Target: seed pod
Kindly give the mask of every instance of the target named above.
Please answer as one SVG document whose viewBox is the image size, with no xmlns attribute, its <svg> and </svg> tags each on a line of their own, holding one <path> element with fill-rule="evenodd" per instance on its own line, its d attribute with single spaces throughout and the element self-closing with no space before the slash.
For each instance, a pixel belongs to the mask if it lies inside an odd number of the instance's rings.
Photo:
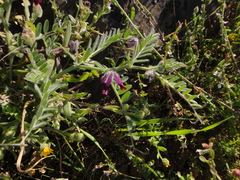
<svg viewBox="0 0 240 180">
<path fill-rule="evenodd" d="M 72 133 L 69 135 L 69 139 L 72 141 L 81 142 L 84 140 L 84 134 L 83 133 L 79 133 L 75 132 L 76 133 Z"/>
</svg>

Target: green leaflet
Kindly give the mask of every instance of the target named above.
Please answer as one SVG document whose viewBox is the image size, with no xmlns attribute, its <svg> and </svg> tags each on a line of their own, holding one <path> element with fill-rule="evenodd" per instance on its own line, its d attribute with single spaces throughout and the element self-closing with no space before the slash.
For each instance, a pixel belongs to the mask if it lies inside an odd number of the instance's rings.
<svg viewBox="0 0 240 180">
<path fill-rule="evenodd" d="M 83 56 L 82 61 L 87 62 L 91 60 L 91 58 L 95 56 L 102 51 L 107 47 L 114 42 L 119 40 L 122 36 L 122 34 L 119 29 L 115 29 L 100 35 L 99 34 L 92 45 L 92 40 L 89 41 L 88 46 Z"/>
<path fill-rule="evenodd" d="M 156 42 L 159 36 L 160 35 L 156 33 L 155 34 L 152 30 L 151 33 L 146 37 L 142 40 L 142 42 L 137 44 L 131 58 L 131 62 L 136 63 L 139 61 L 140 62 L 142 62 L 143 61 L 139 59 L 150 55 L 151 55 L 151 54 L 153 50 L 156 45 Z M 146 61 L 145 59 L 144 62 Z"/>
<path fill-rule="evenodd" d="M 210 130 L 218 126 L 224 122 L 233 118 L 234 118 L 234 116 L 230 116 L 232 117 L 229 117 L 223 120 L 208 126 L 202 129 L 198 130 L 192 129 L 188 129 L 178 130 L 166 132 L 152 132 L 150 131 L 138 132 L 132 133 L 137 136 L 144 137 L 148 136 L 149 137 L 153 136 L 170 135 L 185 135 L 195 133 L 206 131 Z"/>
<path fill-rule="evenodd" d="M 184 99 L 191 108 L 193 110 L 194 114 L 198 121 L 201 121 L 199 122 L 203 123 L 200 117 L 196 111 L 195 108 L 200 108 L 202 107 L 197 101 L 193 100 L 199 96 L 197 95 L 193 95 L 189 93 L 193 90 L 189 88 L 188 89 L 186 83 L 183 81 L 178 81 L 180 77 L 173 75 L 163 77 L 159 76 L 159 78 L 163 85 L 167 85 L 174 91 L 182 98 Z"/>
</svg>

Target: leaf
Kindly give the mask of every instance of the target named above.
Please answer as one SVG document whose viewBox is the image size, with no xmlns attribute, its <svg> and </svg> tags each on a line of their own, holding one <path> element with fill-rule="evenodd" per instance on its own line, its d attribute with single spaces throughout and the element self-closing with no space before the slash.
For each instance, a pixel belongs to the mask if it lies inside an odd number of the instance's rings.
<svg viewBox="0 0 240 180">
<path fill-rule="evenodd" d="M 160 79 L 163 84 L 163 85 L 167 85 L 174 91 L 182 98 L 186 101 L 191 108 L 194 113 L 194 114 L 198 121 L 201 121 L 199 122 L 203 123 L 200 117 L 196 111 L 195 108 L 202 108 L 202 106 L 193 99 L 199 95 L 196 95 L 194 96 L 189 93 L 193 90 L 188 88 L 187 88 L 185 83 L 182 81 L 176 81 L 180 78 L 179 77 L 174 75 L 170 75 L 170 76 L 163 77 L 159 76 Z M 177 87 L 181 85 L 181 87 Z M 189 98 L 190 97 L 192 98 Z"/>
<path fill-rule="evenodd" d="M 197 95 L 190 95 L 187 99 L 190 101 L 196 98 L 197 97 L 199 96 Z"/>
<path fill-rule="evenodd" d="M 42 99 L 43 95 L 38 85 L 36 84 L 34 84 L 35 93 L 36 91 L 41 99 Z"/>
<path fill-rule="evenodd" d="M 71 23 L 69 20 L 67 28 L 64 35 L 63 46 L 63 47 L 67 47 L 69 43 L 71 36 L 72 28 Z"/>
<path fill-rule="evenodd" d="M 160 151 L 164 152 L 168 150 L 164 147 L 162 146 L 156 146 L 156 148 Z"/>
<path fill-rule="evenodd" d="M 170 79 L 167 80 L 170 82 L 174 82 L 180 78 L 176 76 L 175 76 Z M 173 86 L 175 86 L 175 83 L 173 83 Z"/>
<path fill-rule="evenodd" d="M 34 45 L 35 39 L 35 26 L 32 24 L 28 22 L 26 22 L 25 24 L 24 22 L 23 29 L 23 30 L 21 38 L 24 43 L 24 44 L 28 45 L 32 47 Z"/>
<path fill-rule="evenodd" d="M 184 129 L 186 130 L 180 130 L 165 132 L 138 132 L 134 133 L 134 135 L 139 136 L 143 136 L 143 137 L 147 136 L 150 137 L 154 136 L 169 135 L 183 135 L 199 132 L 199 130 Z"/>
<path fill-rule="evenodd" d="M 168 79 L 167 80 L 172 78 L 176 76 L 174 75 L 168 75 L 164 77 L 164 79 Z"/>
<path fill-rule="evenodd" d="M 47 18 L 44 23 L 43 30 L 44 34 L 46 34 L 48 32 L 49 28 L 49 20 Z"/>
<path fill-rule="evenodd" d="M 140 63 L 149 62 L 149 59 L 143 59 L 139 60 L 135 60 L 134 63 Z"/>
<path fill-rule="evenodd" d="M 53 114 L 51 113 L 45 113 L 47 114 L 43 114 L 38 120 L 38 121 L 46 119 L 53 116 Z"/>
<path fill-rule="evenodd" d="M 218 126 L 224 122 L 233 118 L 234 118 L 234 116 L 230 116 L 232 117 L 229 117 L 219 122 L 213 124 L 202 129 L 198 130 L 187 129 L 179 130 L 164 132 L 149 132 L 151 131 L 147 132 L 146 131 L 144 132 L 137 132 L 133 133 L 134 135 L 139 136 L 143 136 L 143 137 L 147 136 L 152 137 L 152 136 L 169 135 L 185 135 L 189 134 L 196 133 L 204 131 L 210 130 Z M 152 119 L 155 121 L 158 119 Z M 136 123 L 138 124 L 137 121 Z"/>
<path fill-rule="evenodd" d="M 125 114 L 125 118 L 127 122 L 127 126 L 128 132 L 132 132 L 135 128 L 136 124 L 132 118 L 130 116 L 126 115 Z"/>
<path fill-rule="evenodd" d="M 48 91 L 51 85 L 51 81 L 50 80 L 46 80 L 46 81 L 43 85 L 43 91 L 42 89 L 43 93 L 44 94 L 48 94 L 49 92 Z"/>
<path fill-rule="evenodd" d="M 123 115 L 123 111 L 122 110 L 119 106 L 110 105 L 108 106 L 104 106 L 103 109 L 111 111 L 121 115 Z"/>
<path fill-rule="evenodd" d="M 177 87 L 180 87 L 186 84 L 184 81 L 180 81 L 175 84 L 174 85 L 175 89 Z"/>
<path fill-rule="evenodd" d="M 34 24 L 29 22 L 25 22 L 26 24 L 32 31 L 33 32 L 35 33 L 36 32 L 36 28 Z"/>
<path fill-rule="evenodd" d="M 73 113 L 72 107 L 70 102 L 68 101 L 67 100 L 62 108 L 62 112 L 65 116 L 69 118 L 69 116 L 70 118 Z"/>
<path fill-rule="evenodd" d="M 157 124 L 166 122 L 177 121 L 187 120 L 191 120 L 192 119 L 184 118 L 156 118 L 158 119 L 143 120 L 142 120 L 139 122 L 137 122 L 137 125 L 142 126 L 148 124 Z"/>
<path fill-rule="evenodd" d="M 118 93 L 119 95 L 123 94 L 128 91 L 132 88 L 132 85 L 128 85 L 127 84 L 126 89 L 122 90 L 119 90 Z"/>
<path fill-rule="evenodd" d="M 17 45 L 18 47 L 22 45 L 21 33 L 20 35 L 20 32 L 17 36 Z"/>
<path fill-rule="evenodd" d="M 84 97 L 88 95 L 88 93 L 86 92 L 80 92 L 82 93 L 77 93 L 75 96 L 76 99 L 79 99 Z"/>
<path fill-rule="evenodd" d="M 145 57 L 151 55 L 151 54 L 153 50 L 156 45 L 156 42 L 159 36 L 159 34 L 155 33 L 153 32 L 155 31 L 151 31 L 149 35 L 142 40 L 142 42 L 137 44 L 131 58 L 131 61 L 135 63 L 136 62 L 137 62 L 139 58 Z"/>
<path fill-rule="evenodd" d="M 208 160 L 203 156 L 199 156 L 199 158 L 202 162 L 207 163 L 208 163 Z"/>
<path fill-rule="evenodd" d="M 59 98 L 58 97 L 54 97 L 50 99 L 48 99 L 48 103 L 56 102 Z"/>
<path fill-rule="evenodd" d="M 181 93 L 184 95 L 185 95 L 189 94 L 192 90 L 193 89 L 187 89 Z"/>
<path fill-rule="evenodd" d="M 167 59 L 165 65 L 166 70 L 169 72 L 173 71 L 174 70 L 178 69 L 182 67 L 186 67 L 186 64 L 185 64 L 181 62 L 179 62 L 174 59 Z"/>
<path fill-rule="evenodd" d="M 131 34 L 131 30 L 129 29 L 127 29 L 124 34 L 124 38 L 127 39 L 130 35 Z"/>
<path fill-rule="evenodd" d="M 95 70 L 91 70 L 91 75 L 94 77 L 99 77 L 99 73 Z"/>
<path fill-rule="evenodd" d="M 132 134 L 134 134 L 134 135 L 142 137 L 148 137 L 157 136 L 164 135 L 164 133 L 162 132 L 136 132 Z"/>
<path fill-rule="evenodd" d="M 94 137 L 95 136 L 93 136 L 87 132 L 82 129 L 79 130 L 94 143 L 102 152 L 106 159 L 108 159 L 110 161 L 109 157 L 107 155 L 101 146 Z"/>
<path fill-rule="evenodd" d="M 223 120 L 213 124 L 202 129 L 200 130 L 203 131 L 207 131 L 212 129 L 218 126 L 224 122 L 233 118 L 235 117 L 233 116 L 231 116 Z"/>
<path fill-rule="evenodd" d="M 48 123 L 46 122 L 40 122 L 36 124 L 32 127 L 32 129 L 36 129 L 44 126 Z"/>
<path fill-rule="evenodd" d="M 170 131 L 166 133 L 163 134 L 168 135 L 184 135 L 194 133 L 199 131 L 197 130 L 186 129 L 182 130 Z"/>
<path fill-rule="evenodd" d="M 49 86 L 51 87 L 49 87 L 47 92 L 50 94 L 58 89 L 65 87 L 67 87 L 67 83 L 64 83 L 60 81 L 59 82 L 58 81 L 54 82 L 54 83 Z"/>
<path fill-rule="evenodd" d="M 86 62 L 90 61 L 91 58 L 95 56 L 106 48 L 112 43 L 119 40 L 122 36 L 122 34 L 119 29 L 115 29 L 100 35 L 99 34 L 92 45 L 92 40 L 89 41 L 87 49 L 84 54 L 82 59 L 85 63 Z"/>
<path fill-rule="evenodd" d="M 130 121 L 135 123 L 136 124 L 135 122 L 140 122 L 138 121 L 142 120 L 143 116 L 143 113 L 140 111 L 136 112 L 133 113 L 131 112 L 132 113 L 128 112 L 125 112 L 125 115 L 126 113 Z"/>
<path fill-rule="evenodd" d="M 122 103 L 128 101 L 131 97 L 132 93 L 129 91 L 127 91 L 121 98 Z"/>
<path fill-rule="evenodd" d="M 37 62 L 37 66 L 42 66 L 40 65 L 43 64 L 45 62 L 47 61 L 44 59 L 42 54 L 37 54 L 34 56 L 34 60 Z M 38 61 L 42 60 L 42 62 L 40 62 Z M 40 64 L 38 63 L 42 63 L 41 64 Z"/>
<path fill-rule="evenodd" d="M 79 82 L 81 82 L 87 79 L 88 79 L 88 78 L 90 74 L 89 72 L 84 72 L 82 76 L 79 78 Z"/>
<path fill-rule="evenodd" d="M 45 112 L 49 112 L 50 111 L 54 112 L 59 108 L 55 107 L 46 107 L 42 110 Z M 48 97 L 47 96 L 47 98 L 48 98 Z M 47 102 L 48 102 L 48 101 L 47 100 Z"/>
</svg>

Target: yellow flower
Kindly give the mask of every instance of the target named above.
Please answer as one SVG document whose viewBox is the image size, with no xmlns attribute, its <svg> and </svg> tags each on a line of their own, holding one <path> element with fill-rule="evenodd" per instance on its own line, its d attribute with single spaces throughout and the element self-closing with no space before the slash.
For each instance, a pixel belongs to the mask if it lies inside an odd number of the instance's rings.
<svg viewBox="0 0 240 180">
<path fill-rule="evenodd" d="M 232 33 L 228 35 L 229 39 L 233 41 L 234 40 L 236 40 L 237 36 L 237 34 L 236 33 Z"/>
<path fill-rule="evenodd" d="M 31 176 L 32 176 L 36 174 L 36 171 L 35 170 L 31 170 L 27 173 Z"/>
<path fill-rule="evenodd" d="M 41 153 L 42 156 L 46 157 L 50 154 L 53 153 L 53 149 L 52 149 L 48 147 L 44 147 Z"/>
</svg>

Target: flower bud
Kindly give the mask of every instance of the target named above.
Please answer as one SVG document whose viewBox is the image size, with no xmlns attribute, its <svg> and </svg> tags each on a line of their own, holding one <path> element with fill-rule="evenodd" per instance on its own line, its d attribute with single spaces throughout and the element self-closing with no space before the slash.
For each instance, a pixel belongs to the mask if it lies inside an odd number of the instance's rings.
<svg viewBox="0 0 240 180">
<path fill-rule="evenodd" d="M 139 43 L 139 39 L 135 37 L 136 38 L 133 38 L 129 39 L 127 43 L 125 43 L 126 47 L 129 48 L 134 47 Z"/>
</svg>

